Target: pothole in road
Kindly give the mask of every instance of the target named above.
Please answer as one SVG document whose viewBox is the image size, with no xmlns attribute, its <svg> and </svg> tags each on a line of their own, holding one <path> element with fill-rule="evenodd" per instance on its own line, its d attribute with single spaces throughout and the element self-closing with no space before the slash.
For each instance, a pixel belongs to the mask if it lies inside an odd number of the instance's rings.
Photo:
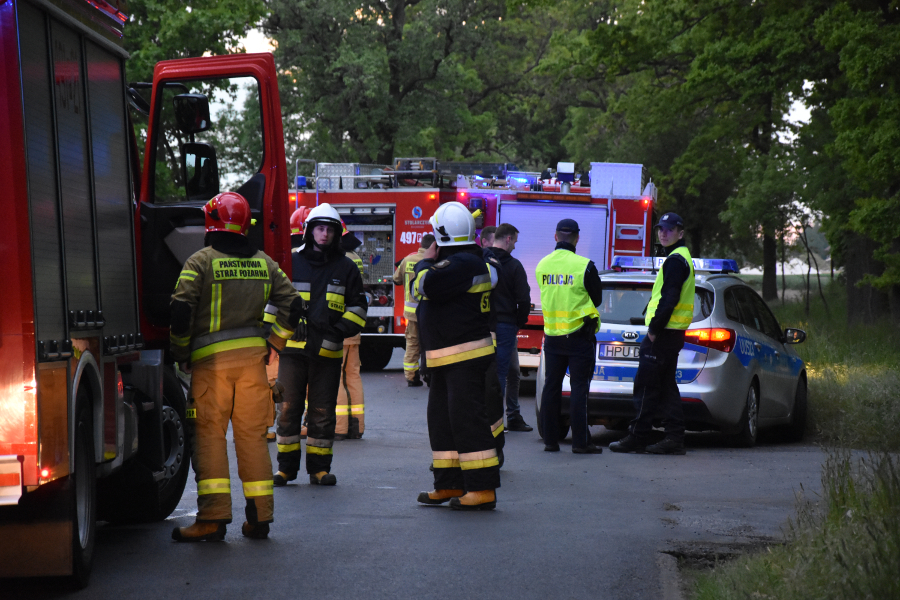
<svg viewBox="0 0 900 600">
<path fill-rule="evenodd" d="M 672 548 L 663 552 L 677 558 L 681 593 L 683 598 L 690 598 L 695 588 L 697 578 L 715 568 L 745 555 L 767 552 L 769 548 L 782 545 L 782 541 L 778 538 L 762 536 L 758 536 L 740 541 L 722 542 L 697 541 L 693 542 L 672 542 Z"/>
</svg>

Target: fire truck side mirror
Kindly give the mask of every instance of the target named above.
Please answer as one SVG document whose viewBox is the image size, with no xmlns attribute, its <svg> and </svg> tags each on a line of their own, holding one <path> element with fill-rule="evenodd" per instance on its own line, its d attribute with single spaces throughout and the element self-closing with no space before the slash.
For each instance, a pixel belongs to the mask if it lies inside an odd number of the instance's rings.
<svg viewBox="0 0 900 600">
<path fill-rule="evenodd" d="M 185 182 L 187 201 L 198 200 L 205 201 L 220 193 L 219 178 L 215 148 L 209 144 L 199 143 L 185 143 L 182 147 L 182 175 Z"/>
<path fill-rule="evenodd" d="M 207 96 L 203 94 L 180 94 L 173 98 L 175 115 L 178 127 L 184 134 L 193 134 L 205 131 L 209 129 L 211 125 L 209 103 Z"/>
</svg>

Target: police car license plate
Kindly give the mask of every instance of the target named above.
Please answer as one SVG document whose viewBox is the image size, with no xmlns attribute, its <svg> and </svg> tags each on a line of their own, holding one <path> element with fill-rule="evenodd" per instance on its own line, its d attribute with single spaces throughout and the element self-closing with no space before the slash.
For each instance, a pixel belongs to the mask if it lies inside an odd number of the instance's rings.
<svg viewBox="0 0 900 600">
<path fill-rule="evenodd" d="M 598 359 L 613 360 L 621 359 L 628 360 L 639 360 L 640 346 L 635 344 L 599 344 L 598 349 Z"/>
</svg>

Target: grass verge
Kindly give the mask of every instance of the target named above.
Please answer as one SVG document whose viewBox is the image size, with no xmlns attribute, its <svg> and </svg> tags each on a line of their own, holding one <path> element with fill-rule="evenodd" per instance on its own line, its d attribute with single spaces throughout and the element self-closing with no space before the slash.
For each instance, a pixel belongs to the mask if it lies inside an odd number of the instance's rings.
<svg viewBox="0 0 900 600">
<path fill-rule="evenodd" d="M 696 582 L 694 599 L 699 600 L 775 599 L 782 600 L 841 600 L 853 598 L 881 600 L 900 598 L 900 580 L 897 576 L 897 567 L 900 563 L 900 468 L 896 456 L 886 453 L 874 453 L 855 459 L 848 450 L 832 450 L 823 469 L 823 495 L 818 501 L 801 497 L 798 502 L 798 516 L 789 525 L 785 546 L 772 546 L 763 554 L 745 556 L 718 567 L 711 574 L 700 574 Z"/>
<path fill-rule="evenodd" d="M 830 311 L 814 296 L 807 316 L 804 303 L 771 304 L 783 327 L 798 327 L 808 332 L 807 342 L 794 347 L 807 363 L 809 390 L 809 435 L 829 449 L 822 476 L 822 496 L 810 497 L 803 489 L 798 497 L 797 516 L 790 522 L 782 545 L 770 545 L 764 552 L 747 555 L 717 566 L 713 571 L 699 574 L 693 586 L 695 600 L 770 599 L 786 600 L 867 598 L 876 600 L 900 598 L 900 462 L 896 454 L 900 449 L 900 347 L 896 327 L 887 322 L 873 326 L 847 326 L 847 298 L 842 288 L 833 284 L 825 291 Z M 867 455 L 854 454 L 849 448 L 868 449 Z"/>
</svg>

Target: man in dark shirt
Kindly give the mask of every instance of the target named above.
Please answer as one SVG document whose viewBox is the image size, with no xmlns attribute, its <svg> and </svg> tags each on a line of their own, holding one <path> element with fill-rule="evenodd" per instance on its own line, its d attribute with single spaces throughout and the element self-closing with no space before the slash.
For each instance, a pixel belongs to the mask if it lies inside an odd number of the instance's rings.
<svg viewBox="0 0 900 600">
<path fill-rule="evenodd" d="M 507 422 L 506 429 L 510 431 L 528 432 L 534 429 L 523 420 L 518 400 L 520 379 L 517 343 L 518 330 L 527 322 L 531 307 L 530 290 L 525 270 L 520 261 L 512 257 L 510 253 L 514 250 L 519 232 L 513 225 L 505 223 L 497 227 L 494 237 L 493 246 L 484 250 L 485 257 L 494 257 L 501 263 L 499 282 L 491 297 L 492 308 L 496 320 L 495 327 L 497 347 L 496 362 L 501 394 L 505 398 Z"/>
<path fill-rule="evenodd" d="M 683 241 L 684 233 L 684 221 L 674 213 L 665 213 L 656 227 L 658 237 L 667 257 L 656 277 L 646 314 L 647 334 L 641 343 L 639 368 L 634 381 L 634 401 L 637 415 L 630 425 L 628 436 L 609 445 L 613 452 L 648 452 L 658 454 L 685 454 L 684 441 L 685 427 L 681 399 L 676 380 L 678 355 L 684 345 L 685 331 L 693 320 L 694 274 L 691 256 Z M 647 445 L 653 420 L 657 415 L 661 416 L 666 435 L 665 439 L 653 445 Z"/>
</svg>

